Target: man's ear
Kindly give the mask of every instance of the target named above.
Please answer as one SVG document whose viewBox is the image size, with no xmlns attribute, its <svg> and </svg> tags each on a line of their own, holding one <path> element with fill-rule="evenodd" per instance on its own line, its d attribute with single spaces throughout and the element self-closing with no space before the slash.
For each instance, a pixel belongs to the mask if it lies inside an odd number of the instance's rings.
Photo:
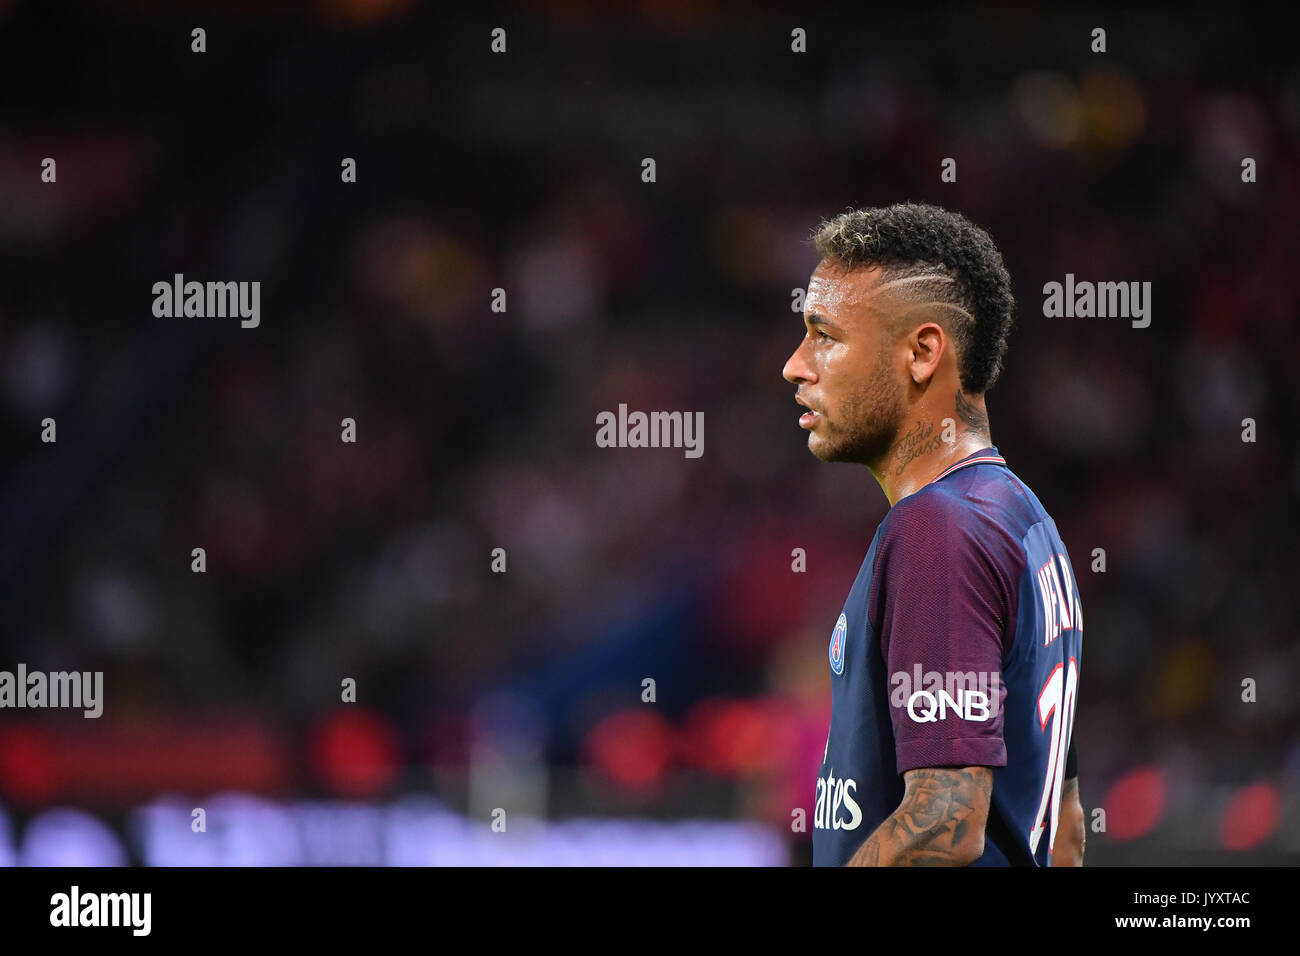
<svg viewBox="0 0 1300 956">
<path fill-rule="evenodd" d="M 914 329 L 909 338 L 912 355 L 909 372 L 914 382 L 919 385 L 927 385 L 937 370 L 946 345 L 946 337 L 941 326 L 933 322 L 928 322 Z"/>
</svg>

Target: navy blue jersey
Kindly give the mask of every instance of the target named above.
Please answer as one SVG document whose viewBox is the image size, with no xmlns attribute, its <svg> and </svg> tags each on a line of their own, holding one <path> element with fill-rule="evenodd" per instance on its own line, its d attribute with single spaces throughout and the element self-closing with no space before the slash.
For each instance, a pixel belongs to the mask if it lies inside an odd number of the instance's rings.
<svg viewBox="0 0 1300 956">
<path fill-rule="evenodd" d="M 814 865 L 843 865 L 903 799 L 905 771 L 922 767 L 983 766 L 995 768 L 984 854 L 975 865 L 1050 865 L 1078 689 L 1083 619 L 1081 604 L 1070 560 L 1054 524 L 1033 492 L 1011 472 L 994 446 L 956 462 L 919 491 L 898 501 L 881 522 L 831 635 L 829 655 L 832 689 L 831 723 L 815 795 L 813 845 Z"/>
</svg>

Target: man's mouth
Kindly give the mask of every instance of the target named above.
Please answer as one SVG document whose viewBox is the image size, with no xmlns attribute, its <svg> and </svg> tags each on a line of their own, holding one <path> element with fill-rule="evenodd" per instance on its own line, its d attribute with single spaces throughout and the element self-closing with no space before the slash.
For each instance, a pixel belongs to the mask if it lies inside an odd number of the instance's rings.
<svg viewBox="0 0 1300 956">
<path fill-rule="evenodd" d="M 812 429 L 820 419 L 820 413 L 813 409 L 800 395 L 796 395 L 795 399 L 796 403 L 808 409 L 799 419 L 799 426 L 805 429 Z"/>
</svg>

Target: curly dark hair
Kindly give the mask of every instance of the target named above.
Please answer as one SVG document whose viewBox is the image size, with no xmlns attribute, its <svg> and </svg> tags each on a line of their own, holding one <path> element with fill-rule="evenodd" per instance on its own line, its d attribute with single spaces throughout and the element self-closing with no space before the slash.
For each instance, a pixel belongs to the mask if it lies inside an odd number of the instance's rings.
<svg viewBox="0 0 1300 956">
<path fill-rule="evenodd" d="M 820 224 L 811 237 L 819 255 L 848 267 L 877 266 L 884 270 L 880 282 L 911 279 L 901 297 L 905 302 L 940 304 L 949 320 L 943 323 L 955 341 L 961 387 L 967 394 L 980 395 L 993 386 L 1000 374 L 1015 305 L 1008 273 L 990 235 L 960 214 L 932 205 L 906 202 L 880 208 L 850 210 Z"/>
</svg>

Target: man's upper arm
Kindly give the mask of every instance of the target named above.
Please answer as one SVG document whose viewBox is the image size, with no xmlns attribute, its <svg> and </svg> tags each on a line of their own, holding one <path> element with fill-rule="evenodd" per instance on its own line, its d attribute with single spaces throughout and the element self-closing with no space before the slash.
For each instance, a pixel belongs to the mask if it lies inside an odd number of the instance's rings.
<svg viewBox="0 0 1300 956">
<path fill-rule="evenodd" d="M 999 767 L 1007 763 L 1002 731 L 1005 687 L 1000 674 L 1017 594 L 1004 544 L 969 506 L 944 494 L 932 492 L 907 497 L 897 504 L 881 543 L 874 573 L 872 614 L 887 668 L 898 773 L 920 768 Z"/>
</svg>

